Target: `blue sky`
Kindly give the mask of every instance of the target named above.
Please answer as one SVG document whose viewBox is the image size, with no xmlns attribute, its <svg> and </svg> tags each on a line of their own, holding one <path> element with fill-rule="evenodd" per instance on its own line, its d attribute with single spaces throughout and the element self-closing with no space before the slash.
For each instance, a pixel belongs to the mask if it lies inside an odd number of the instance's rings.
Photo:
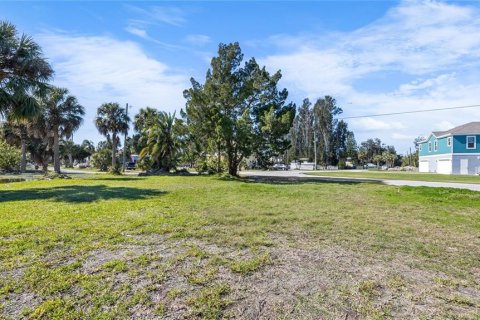
<svg viewBox="0 0 480 320">
<path fill-rule="evenodd" d="M 102 102 L 115 101 L 133 105 L 132 113 L 147 105 L 166 111 L 178 110 L 185 106 L 182 91 L 188 87 L 190 76 L 202 81 L 219 42 L 239 42 L 246 57 L 253 56 L 271 71 L 282 70 L 283 78 L 280 84 L 289 90 L 291 100 L 299 104 L 305 96 L 314 99 L 326 95 L 334 96 L 347 116 L 480 104 L 480 2 L 399 1 L 295 1 L 235 2 L 231 1 L 161 2 L 0 2 L 0 18 L 13 22 L 20 31 L 32 35 L 42 46 L 56 72 L 54 84 L 68 88 L 87 109 L 85 123 L 75 135 L 77 143 L 86 138 L 98 142 L 101 138 L 92 124 L 96 109 Z M 469 121 L 480 120 L 480 108 L 390 117 L 347 120 L 360 142 L 370 137 L 379 137 L 386 143 L 396 145 L 398 152 L 406 152 L 415 137 L 436 130 L 444 130 Z"/>
</svg>

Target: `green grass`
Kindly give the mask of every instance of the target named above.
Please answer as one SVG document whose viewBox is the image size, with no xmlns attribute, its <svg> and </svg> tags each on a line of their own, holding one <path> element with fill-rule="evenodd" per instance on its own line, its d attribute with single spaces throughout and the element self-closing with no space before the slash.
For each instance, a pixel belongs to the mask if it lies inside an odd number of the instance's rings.
<svg viewBox="0 0 480 320">
<path fill-rule="evenodd" d="M 224 180 L 214 177 L 135 177 L 100 175 L 94 177 L 0 184 L 0 318 L 61 319 L 114 319 L 171 317 L 176 318 L 255 318 L 260 314 L 266 318 L 346 318 L 410 318 L 408 313 L 415 309 L 415 318 L 480 318 L 480 193 L 461 190 L 434 188 L 393 187 L 374 184 L 306 183 L 277 184 Z"/>
<path fill-rule="evenodd" d="M 344 170 L 340 171 L 334 171 L 328 172 L 324 171 L 320 172 L 309 172 L 305 174 L 312 175 L 330 177 L 343 177 L 376 179 L 405 180 L 418 181 L 441 182 L 464 183 L 469 183 L 480 184 L 480 176 L 452 175 L 447 175 L 431 173 L 402 172 L 376 171 L 371 170 L 367 171 L 353 171 Z"/>
</svg>

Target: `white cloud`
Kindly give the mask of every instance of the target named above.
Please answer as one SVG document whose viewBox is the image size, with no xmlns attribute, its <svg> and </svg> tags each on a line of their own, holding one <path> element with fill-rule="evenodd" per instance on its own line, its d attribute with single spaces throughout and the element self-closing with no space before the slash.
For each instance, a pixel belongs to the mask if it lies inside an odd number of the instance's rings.
<svg viewBox="0 0 480 320">
<path fill-rule="evenodd" d="M 355 127 L 363 130 L 364 131 L 374 131 L 390 129 L 402 129 L 406 127 L 400 122 L 384 121 L 372 118 L 361 118 L 359 119 L 355 119 L 351 121 L 351 124 Z"/>
<path fill-rule="evenodd" d="M 148 38 L 148 36 L 147 31 L 138 27 L 132 26 L 134 25 L 130 25 L 126 27 L 125 30 L 126 31 L 134 35 L 138 36 L 142 38 Z"/>
<path fill-rule="evenodd" d="M 185 16 L 185 12 L 181 9 L 177 7 L 154 6 L 148 9 L 144 9 L 133 5 L 126 5 L 125 7 L 131 11 L 141 16 L 142 18 L 147 20 L 146 23 L 158 23 L 158 22 L 167 24 L 179 27 L 179 26 L 183 26 L 186 22 Z"/>
<path fill-rule="evenodd" d="M 445 120 L 438 123 L 434 124 L 434 129 L 441 131 L 445 131 L 454 128 L 455 126 L 452 122 Z"/>
<path fill-rule="evenodd" d="M 154 38 L 149 35 L 147 29 L 149 23 L 139 20 L 132 19 L 128 21 L 127 28 L 123 29 L 129 33 L 156 44 L 160 46 L 165 49 L 174 50 L 182 50 L 186 49 L 184 47 L 168 43 Z"/>
<path fill-rule="evenodd" d="M 335 97 L 347 115 L 377 114 L 476 104 L 480 103 L 480 86 L 478 79 L 480 72 L 480 8 L 472 5 L 459 5 L 433 1 L 404 1 L 391 9 L 381 18 L 364 27 L 348 32 L 335 32 L 319 34 L 283 35 L 272 36 L 267 43 L 276 46 L 278 52 L 258 60 L 272 70 L 281 69 L 283 75 L 282 84 L 296 94 L 299 100 L 300 95 L 314 98 L 329 94 Z M 406 148 L 408 141 L 402 142 L 400 137 L 414 136 L 436 130 L 450 122 L 443 130 L 449 129 L 451 124 L 457 125 L 480 118 L 480 108 L 380 118 L 348 120 L 360 141 L 369 137 L 374 133 L 387 143 L 394 143 Z"/>
<path fill-rule="evenodd" d="M 408 135 L 399 133 L 394 132 L 396 133 L 393 133 L 392 138 L 398 140 L 407 140 L 408 142 L 412 142 L 417 136 L 412 135 Z"/>
<path fill-rule="evenodd" d="M 434 88 L 438 87 L 445 84 L 450 81 L 455 79 L 455 74 L 443 74 L 439 76 L 431 79 L 422 80 L 418 79 L 414 80 L 409 83 L 403 84 L 399 86 L 399 93 L 404 94 L 411 94 L 417 91 Z"/>
<path fill-rule="evenodd" d="M 190 44 L 195 45 L 204 45 L 210 42 L 211 40 L 211 38 L 209 36 L 201 34 L 192 34 L 187 36 L 186 35 L 185 41 Z"/>
<path fill-rule="evenodd" d="M 174 7 L 153 7 L 151 10 L 151 16 L 155 18 L 156 20 L 169 24 L 176 26 L 180 26 L 184 24 L 186 20 L 184 17 L 184 12 L 180 8 Z"/>
<path fill-rule="evenodd" d="M 138 44 L 128 41 L 122 41 L 106 36 L 74 36 L 66 34 L 54 34 L 42 34 L 36 37 L 43 48 L 46 56 L 50 57 L 56 73 L 55 84 L 69 89 L 86 108 L 85 124 L 81 128 L 78 135 L 96 141 L 99 137 L 93 123 L 97 107 L 104 102 L 118 102 L 122 104 L 128 103 L 134 106 L 132 113 L 136 113 L 140 107 L 151 106 L 167 111 L 173 111 L 182 108 L 184 104 L 182 92 L 189 84 L 187 75 L 172 69 L 167 65 L 147 55 Z"/>
</svg>

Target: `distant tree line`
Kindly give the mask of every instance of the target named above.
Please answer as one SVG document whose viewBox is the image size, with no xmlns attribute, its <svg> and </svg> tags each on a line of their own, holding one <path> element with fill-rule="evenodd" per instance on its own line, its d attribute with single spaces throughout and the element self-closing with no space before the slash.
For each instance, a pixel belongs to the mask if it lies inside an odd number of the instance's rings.
<svg viewBox="0 0 480 320">
<path fill-rule="evenodd" d="M 107 102 L 98 107 L 94 122 L 98 130 L 105 138 L 95 147 L 92 142 L 85 140 L 81 145 L 73 142 L 73 133 L 82 125 L 85 109 L 67 89 L 55 87 L 48 83 L 54 73 L 38 45 L 28 36 L 19 34 L 13 25 L 7 22 L 0 22 L 0 114 L 3 119 L 0 146 L 0 168 L 26 170 L 27 156 L 46 172 L 49 164 L 53 163 L 54 171 L 60 173 L 61 163 L 68 167 L 86 161 L 101 169 L 119 173 L 123 162 L 122 155 L 139 154 L 138 165 L 143 169 L 155 172 L 169 172 L 181 166 L 194 167 L 200 172 L 237 174 L 240 169 L 246 167 L 268 168 L 277 162 L 314 161 L 321 165 L 345 167 L 346 163 L 362 164 L 371 163 L 393 166 L 401 162 L 393 147 L 384 145 L 379 139 L 370 139 L 358 145 L 346 122 L 338 119 L 343 112 L 332 96 L 325 96 L 313 102 L 306 98 L 298 108 L 288 98 L 288 90 L 279 87 L 281 72 L 270 73 L 252 57 L 246 61 L 238 43 L 220 44 L 203 81 L 191 78 L 191 86 L 184 91 L 185 107 L 178 115 L 164 112 L 151 107 L 142 108 L 132 119 L 127 115 L 127 110 L 115 102 Z M 131 122 L 134 132 L 122 148 L 122 138 L 127 136 Z"/>
<path fill-rule="evenodd" d="M 336 100 L 330 96 L 318 99 L 313 105 L 308 98 L 304 100 L 298 111 L 290 131 L 291 143 L 290 153 L 287 157 L 289 161 L 302 160 L 314 161 L 315 157 L 315 151 L 317 161 L 325 166 L 332 165 L 337 165 L 341 162 L 344 163 L 347 158 L 356 158 L 357 147 L 353 132 L 349 130 L 346 122 L 335 119 L 344 111 L 336 105 Z"/>
</svg>

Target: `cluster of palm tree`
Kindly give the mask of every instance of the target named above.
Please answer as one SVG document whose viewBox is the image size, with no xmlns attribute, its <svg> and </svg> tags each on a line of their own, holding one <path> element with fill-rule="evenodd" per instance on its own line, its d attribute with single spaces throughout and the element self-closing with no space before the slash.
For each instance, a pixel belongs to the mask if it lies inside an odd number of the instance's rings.
<svg viewBox="0 0 480 320">
<path fill-rule="evenodd" d="M 53 70 L 45 58 L 39 45 L 30 37 L 24 34 L 19 35 L 14 25 L 8 22 L 0 22 L 0 115 L 5 121 L 3 127 L 5 139 L 12 144 L 20 145 L 22 156 L 20 166 L 20 172 L 26 171 L 27 151 L 30 151 L 32 160 L 40 164 L 46 170 L 50 156 L 53 157 L 54 168 L 55 172 L 60 173 L 60 142 L 62 138 L 69 138 L 76 129 L 81 125 L 85 111 L 74 96 L 69 94 L 68 89 L 56 88 L 48 83 L 53 74 Z"/>
<path fill-rule="evenodd" d="M 97 115 L 95 119 L 95 124 L 99 132 L 107 138 L 107 142 L 111 147 L 111 170 L 114 172 L 118 172 L 119 168 L 117 164 L 117 150 L 120 143 L 121 134 L 127 134 L 130 120 L 125 109 L 123 108 L 117 103 L 110 102 L 102 104 L 97 110 Z"/>
<path fill-rule="evenodd" d="M 133 123 L 136 133 L 132 138 L 127 140 L 133 152 L 138 152 L 144 168 L 165 171 L 167 172 L 176 167 L 177 162 L 181 149 L 182 142 L 180 129 L 183 125 L 181 120 L 175 118 L 175 114 L 171 114 L 148 107 L 140 109 L 139 113 L 135 115 Z M 120 137 L 128 132 L 130 119 L 127 114 L 125 108 L 121 107 L 118 103 L 104 103 L 98 108 L 95 123 L 99 132 L 106 137 L 107 141 L 102 145 L 111 147 L 111 170 L 118 172 L 119 168 L 117 161 L 118 153 L 118 147 L 120 144 Z M 129 148 L 129 146 L 123 146 L 123 148 Z"/>
<path fill-rule="evenodd" d="M 150 116 L 147 120 L 147 125 L 143 127 L 140 133 L 140 142 L 144 145 L 140 152 L 140 159 L 148 161 L 150 166 L 154 169 L 161 170 L 167 172 L 176 167 L 178 156 L 180 153 L 182 144 L 182 140 L 180 136 L 179 127 L 182 123 L 175 118 L 175 113 L 171 114 L 164 112 L 158 112 Z"/>
</svg>

